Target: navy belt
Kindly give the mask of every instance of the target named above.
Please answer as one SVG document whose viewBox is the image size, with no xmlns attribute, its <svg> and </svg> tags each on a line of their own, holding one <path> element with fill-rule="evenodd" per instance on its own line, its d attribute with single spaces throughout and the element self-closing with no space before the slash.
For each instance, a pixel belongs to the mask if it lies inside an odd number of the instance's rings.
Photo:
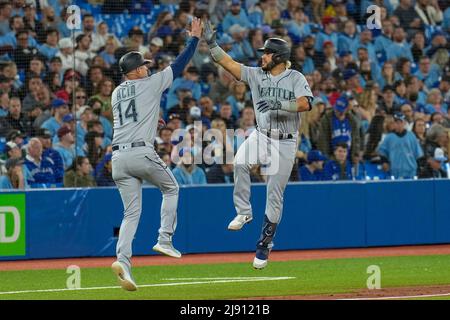
<svg viewBox="0 0 450 320">
<path fill-rule="evenodd" d="M 142 141 L 138 142 L 134 142 L 130 144 L 126 144 L 114 145 L 112 146 L 112 150 L 115 151 L 122 149 L 132 148 L 137 147 L 141 147 L 146 146 L 146 143 Z"/>
<path fill-rule="evenodd" d="M 268 130 L 262 130 L 258 128 L 257 129 L 258 131 L 270 138 L 278 138 L 278 140 L 289 139 L 295 138 L 294 137 L 294 135 L 290 133 L 274 133 Z"/>
</svg>

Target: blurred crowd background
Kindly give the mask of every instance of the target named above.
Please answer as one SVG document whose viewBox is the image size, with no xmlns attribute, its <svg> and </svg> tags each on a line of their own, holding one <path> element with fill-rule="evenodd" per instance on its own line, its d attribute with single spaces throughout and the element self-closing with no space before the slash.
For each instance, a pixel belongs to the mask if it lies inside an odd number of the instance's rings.
<svg viewBox="0 0 450 320">
<path fill-rule="evenodd" d="M 31 188 L 114 186 L 111 174 L 112 131 L 111 94 L 122 79 L 117 62 L 126 51 L 137 50 L 153 61 L 152 72 L 157 72 L 167 67 L 185 46 L 190 22 L 193 16 L 211 20 L 218 32 L 218 44 L 235 60 L 248 66 L 259 66 L 260 54 L 256 51 L 268 37 L 280 37 L 291 43 L 291 66 L 305 75 L 315 96 L 312 111 L 302 113 L 298 152 L 290 181 L 441 178 L 449 177 L 448 154 L 450 147 L 450 60 L 449 56 L 450 14 L 449 2 L 444 0 L 267 0 L 197 1 L 99 0 L 95 1 L 41 0 L 0 0 L 0 189 Z M 212 61 L 207 44 L 201 41 L 191 63 L 162 97 L 160 114 L 167 124 L 158 131 L 155 148 L 181 185 L 215 183 L 233 183 L 233 165 L 221 163 L 225 154 L 234 152 L 256 126 L 251 93 L 245 83 L 235 81 L 232 76 Z M 177 148 L 184 135 L 172 135 L 178 129 L 194 134 L 194 121 L 199 121 L 201 130 L 218 129 L 223 133 L 224 141 L 203 142 L 203 149 L 211 145 L 216 163 L 205 161 L 196 146 Z M 72 31 L 66 21 L 72 14 L 66 10 L 71 5 L 78 5 L 81 15 L 80 28 Z M 252 182 L 265 182 L 259 165 L 252 169 Z M 182 160 L 179 164 L 172 163 L 174 151 Z M 238 133 L 227 137 L 227 129 L 234 129 Z M 201 159 L 192 165 L 192 157 Z M 366 10 L 375 4 L 376 10 Z"/>
</svg>

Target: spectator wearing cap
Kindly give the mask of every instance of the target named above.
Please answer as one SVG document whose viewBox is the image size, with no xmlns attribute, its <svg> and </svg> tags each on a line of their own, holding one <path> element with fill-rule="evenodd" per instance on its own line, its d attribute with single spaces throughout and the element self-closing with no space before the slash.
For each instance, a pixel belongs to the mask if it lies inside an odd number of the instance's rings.
<svg viewBox="0 0 450 320">
<path fill-rule="evenodd" d="M 426 131 L 426 137 L 424 149 L 425 156 L 429 156 L 433 155 L 435 148 L 443 148 L 448 151 L 449 137 L 448 130 L 443 126 L 439 124 L 434 124 Z"/>
<path fill-rule="evenodd" d="M 437 1 L 421 0 L 417 0 L 414 8 L 418 16 L 421 20 L 423 25 L 428 26 L 433 26 L 437 25 L 441 23 L 443 19 L 443 13 L 441 10 Z"/>
<path fill-rule="evenodd" d="M 392 115 L 400 111 L 400 105 L 398 105 L 395 101 L 395 89 L 392 85 L 387 85 L 383 87 L 382 92 L 382 97 L 381 102 L 379 105 L 379 109 L 385 114 Z"/>
<path fill-rule="evenodd" d="M 225 33 L 229 33 L 230 27 L 236 24 L 248 29 L 253 28 L 253 26 L 250 21 L 245 11 L 241 6 L 241 0 L 232 0 L 230 9 L 223 19 L 222 24 L 222 28 Z"/>
<path fill-rule="evenodd" d="M 64 167 L 64 171 L 71 167 L 73 162 L 75 158 L 75 141 L 72 130 L 66 126 L 62 126 L 57 132 L 57 135 L 59 139 L 59 143 L 55 144 L 54 149 L 62 156 Z"/>
<path fill-rule="evenodd" d="M 247 62 L 249 58 L 253 55 L 253 49 L 249 42 L 246 38 L 247 38 L 248 29 L 245 28 L 237 24 L 230 26 L 229 30 L 234 42 L 231 50 L 228 55 L 232 56 L 236 61 L 243 62 Z"/>
<path fill-rule="evenodd" d="M 54 169 L 51 160 L 47 157 L 43 155 L 43 146 L 38 138 L 32 138 L 27 146 L 27 155 L 24 163 L 30 173 L 29 181 L 27 181 L 31 188 L 48 188 L 56 186 L 55 175 Z"/>
<path fill-rule="evenodd" d="M 20 148 L 16 143 L 12 141 L 8 141 L 5 145 L 5 154 L 7 159 L 13 158 L 20 159 L 22 158 L 22 152 Z"/>
<path fill-rule="evenodd" d="M 10 158 L 5 162 L 5 167 L 7 171 L 5 175 L 0 176 L 0 189 L 26 189 L 29 187 L 27 182 L 24 177 L 23 166 L 23 160 L 16 158 Z"/>
<path fill-rule="evenodd" d="M 164 46 L 164 43 L 162 39 L 158 37 L 155 37 L 151 39 L 149 45 L 149 52 L 151 56 L 151 58 L 155 61 L 163 54 L 162 50 Z"/>
<path fill-rule="evenodd" d="M 449 52 L 450 48 L 449 43 L 447 39 L 448 33 L 447 34 L 441 31 L 437 31 L 432 34 L 431 39 L 431 45 L 425 51 L 427 56 L 434 62 L 442 69 L 446 69 L 446 64 L 449 58 Z"/>
<path fill-rule="evenodd" d="M 96 167 L 93 173 L 97 186 L 116 186 L 116 185 L 112 177 L 112 153 L 107 153 L 102 160 Z"/>
<path fill-rule="evenodd" d="M 88 158 L 83 156 L 78 156 L 73 163 L 72 167 L 65 173 L 64 178 L 64 187 L 68 188 L 71 187 L 95 187 L 96 183 L 94 179 L 91 174 L 92 168 Z"/>
<path fill-rule="evenodd" d="M 345 81 L 345 85 L 346 91 L 350 91 L 353 96 L 357 96 L 362 93 L 363 90 L 361 86 L 361 79 L 360 75 L 356 70 L 351 67 L 343 71 L 343 80 Z"/>
<path fill-rule="evenodd" d="M 423 82 L 425 86 L 429 89 L 433 88 L 435 83 L 439 81 L 440 73 L 439 66 L 431 62 L 430 58 L 426 56 L 422 56 L 419 60 L 419 68 L 414 74 L 417 78 Z"/>
<path fill-rule="evenodd" d="M 367 51 L 369 57 L 369 61 L 372 63 L 377 63 L 378 61 L 374 44 L 371 30 L 370 30 L 366 28 L 361 31 L 361 32 L 357 38 L 355 39 L 354 44 L 352 48 L 353 57 L 356 59 L 358 58 L 358 50 L 361 48 L 365 48 Z"/>
<path fill-rule="evenodd" d="M 75 60 L 76 59 L 74 55 L 74 45 L 71 39 L 67 37 L 65 38 L 61 38 L 58 42 L 58 46 L 59 50 L 56 54 L 56 57 L 60 57 L 62 64 L 61 70 L 63 73 L 67 70 L 73 68 L 74 64 L 77 66 L 77 64 Z"/>
<path fill-rule="evenodd" d="M 73 92 L 79 87 L 81 78 L 80 74 L 72 69 L 68 69 L 64 74 L 63 87 L 58 91 L 55 94 L 57 98 L 62 99 L 67 102 L 69 101 L 71 93 Z"/>
<path fill-rule="evenodd" d="M 323 169 L 323 180 L 331 180 L 335 181 L 340 180 L 353 180 L 352 167 L 351 163 L 348 159 L 348 147 L 346 142 L 338 142 L 333 148 L 333 156 L 331 160 L 326 163 Z"/>
<path fill-rule="evenodd" d="M 433 154 L 427 157 L 426 161 L 426 165 L 420 170 L 418 177 L 421 179 L 427 179 L 434 178 L 432 179 L 441 178 L 447 178 L 448 176 L 447 171 L 443 170 L 443 166 L 448 160 L 443 149 L 441 148 L 435 148 Z"/>
<path fill-rule="evenodd" d="M 183 123 L 179 114 L 173 113 L 168 116 L 167 128 L 169 128 L 173 130 L 180 129 L 183 127 Z"/>
<path fill-rule="evenodd" d="M 144 45 L 144 33 L 140 28 L 139 26 L 134 26 L 129 30 L 128 35 L 128 41 L 127 41 L 131 47 L 134 47 L 138 49 L 136 50 L 140 52 L 144 55 L 149 53 L 149 49 L 148 47 Z"/>
<path fill-rule="evenodd" d="M 76 125 L 75 117 L 74 117 L 72 113 L 67 113 L 62 119 L 62 124 L 60 129 L 63 127 L 65 127 L 71 130 L 72 133 L 74 133 Z M 60 142 L 60 139 L 58 133 L 53 137 L 52 143 L 53 141 L 53 144 L 56 144 Z"/>
<path fill-rule="evenodd" d="M 179 163 L 172 171 L 173 174 L 179 185 L 198 185 L 207 184 L 206 176 L 204 171 L 194 163 L 194 156 L 192 153 L 192 149 L 188 147 L 183 147 L 179 152 L 180 159 Z"/>
<path fill-rule="evenodd" d="M 8 131 L 8 132 L 6 136 L 6 141 L 10 141 L 15 143 L 16 144 L 21 148 L 24 144 L 25 140 L 23 139 L 26 137 L 25 134 L 18 130 L 14 130 L 15 129 Z"/>
<path fill-rule="evenodd" d="M 42 152 L 42 156 L 50 161 L 53 170 L 55 182 L 56 186 L 62 186 L 64 173 L 64 166 L 63 159 L 59 153 L 53 147 L 51 132 L 47 129 L 39 128 L 36 132 L 35 136 L 40 142 L 42 146 L 43 151 Z"/>
<path fill-rule="evenodd" d="M 326 63 L 329 67 L 329 73 L 332 73 L 337 67 L 337 62 L 335 48 L 332 42 L 328 40 L 323 43 L 323 47 L 324 63 Z"/>
<path fill-rule="evenodd" d="M 346 97 L 342 96 L 336 102 L 333 106 L 333 109 L 325 113 L 321 119 L 318 138 L 318 148 L 326 157 L 332 157 L 335 145 L 340 142 L 345 142 L 350 151 L 350 155 L 354 162 L 357 162 L 359 158 L 360 144 L 360 129 L 357 121 L 353 114 L 349 112 L 349 102 Z"/>
<path fill-rule="evenodd" d="M 344 23 L 344 27 L 343 32 L 338 33 L 338 46 L 337 48 L 339 53 L 350 51 L 352 50 L 354 45 L 357 40 L 356 24 L 353 20 L 349 20 Z"/>
<path fill-rule="evenodd" d="M 185 70 L 183 77 L 176 78 L 173 83 L 169 90 L 167 95 L 166 110 L 170 110 L 171 108 L 175 106 L 181 101 L 182 97 L 180 97 L 179 90 L 190 91 L 192 96 L 195 100 L 199 100 L 201 96 L 201 86 L 199 83 L 199 74 L 198 70 L 194 66 L 190 66 Z"/>
<path fill-rule="evenodd" d="M 69 113 L 69 109 L 68 105 L 66 101 L 62 99 L 54 99 L 52 103 L 53 116 L 44 122 L 41 127 L 42 128 L 49 130 L 52 136 L 52 137 L 56 135 L 57 131 L 61 126 L 63 122 L 62 120 L 65 115 Z"/>
<path fill-rule="evenodd" d="M 393 132 L 387 134 L 384 140 L 383 140 L 378 148 L 378 152 L 383 158 L 385 163 L 389 165 L 391 175 L 396 179 L 411 179 L 417 176 L 418 166 L 417 160 L 423 156 L 422 148 L 414 134 L 405 128 L 406 124 L 405 117 L 402 113 L 395 113 L 394 116 L 395 124 Z"/>
<path fill-rule="evenodd" d="M 389 60 L 397 60 L 401 57 L 407 58 L 411 63 L 414 59 L 411 50 L 411 46 L 406 40 L 406 34 L 402 27 L 397 27 L 394 29 L 394 33 L 392 37 L 393 43 L 387 48 L 386 59 Z"/>
<path fill-rule="evenodd" d="M 318 181 L 323 180 L 323 168 L 324 162 L 328 159 L 318 150 L 312 150 L 308 152 L 307 158 L 307 162 L 305 165 L 301 166 L 298 172 L 298 177 L 299 181 Z"/>
<path fill-rule="evenodd" d="M 323 43 L 328 40 L 332 42 L 335 48 L 338 46 L 338 33 L 336 32 L 337 28 L 337 22 L 335 18 L 329 16 L 325 16 L 322 20 L 323 30 L 318 33 L 315 40 L 315 51 L 320 52 L 324 51 L 323 50 Z"/>
<path fill-rule="evenodd" d="M 38 48 L 41 54 L 48 60 L 50 60 L 58 54 L 59 50 L 58 44 L 59 38 L 59 33 L 56 29 L 50 28 L 46 30 L 45 44 L 39 45 L 38 44 Z"/>
</svg>

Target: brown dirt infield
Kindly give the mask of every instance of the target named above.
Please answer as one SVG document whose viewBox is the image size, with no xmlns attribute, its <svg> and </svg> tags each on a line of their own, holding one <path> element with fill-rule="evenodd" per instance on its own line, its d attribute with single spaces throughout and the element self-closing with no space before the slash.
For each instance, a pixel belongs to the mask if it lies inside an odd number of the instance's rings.
<svg viewBox="0 0 450 320">
<path fill-rule="evenodd" d="M 273 251 L 270 257 L 271 261 L 313 260 L 328 259 L 355 258 L 394 256 L 446 255 L 450 254 L 450 244 L 437 245 L 410 246 L 363 248 L 317 250 Z M 377 290 L 364 290 L 343 294 L 331 294 L 304 296 L 255 297 L 249 299 L 293 299 L 297 300 L 312 299 L 355 299 L 412 296 L 450 294 L 450 285 L 435 286 L 392 288 Z M 158 255 L 133 257 L 133 266 L 174 265 L 203 264 L 232 263 L 243 262 L 251 263 L 254 253 L 223 253 L 201 254 L 185 254 L 180 260 Z M 70 265 L 76 265 L 82 268 L 109 267 L 114 260 L 114 257 L 104 257 L 102 258 L 80 258 L 58 259 L 11 261 L 0 261 L 0 271 L 25 270 L 50 269 L 65 269 Z"/>
</svg>

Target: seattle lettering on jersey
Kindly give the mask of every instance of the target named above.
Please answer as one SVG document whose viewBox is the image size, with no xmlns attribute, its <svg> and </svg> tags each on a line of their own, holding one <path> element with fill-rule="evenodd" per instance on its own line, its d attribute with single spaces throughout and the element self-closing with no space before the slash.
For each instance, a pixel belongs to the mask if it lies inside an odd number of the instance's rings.
<svg viewBox="0 0 450 320">
<path fill-rule="evenodd" d="M 261 98 L 270 97 L 282 100 L 295 100 L 295 96 L 294 92 L 282 88 L 270 87 L 262 87 L 258 84 L 258 90 L 260 97 Z"/>
<path fill-rule="evenodd" d="M 122 86 L 117 88 L 117 101 L 124 100 L 126 100 L 135 96 L 135 86 L 133 83 L 132 85 Z"/>
</svg>

